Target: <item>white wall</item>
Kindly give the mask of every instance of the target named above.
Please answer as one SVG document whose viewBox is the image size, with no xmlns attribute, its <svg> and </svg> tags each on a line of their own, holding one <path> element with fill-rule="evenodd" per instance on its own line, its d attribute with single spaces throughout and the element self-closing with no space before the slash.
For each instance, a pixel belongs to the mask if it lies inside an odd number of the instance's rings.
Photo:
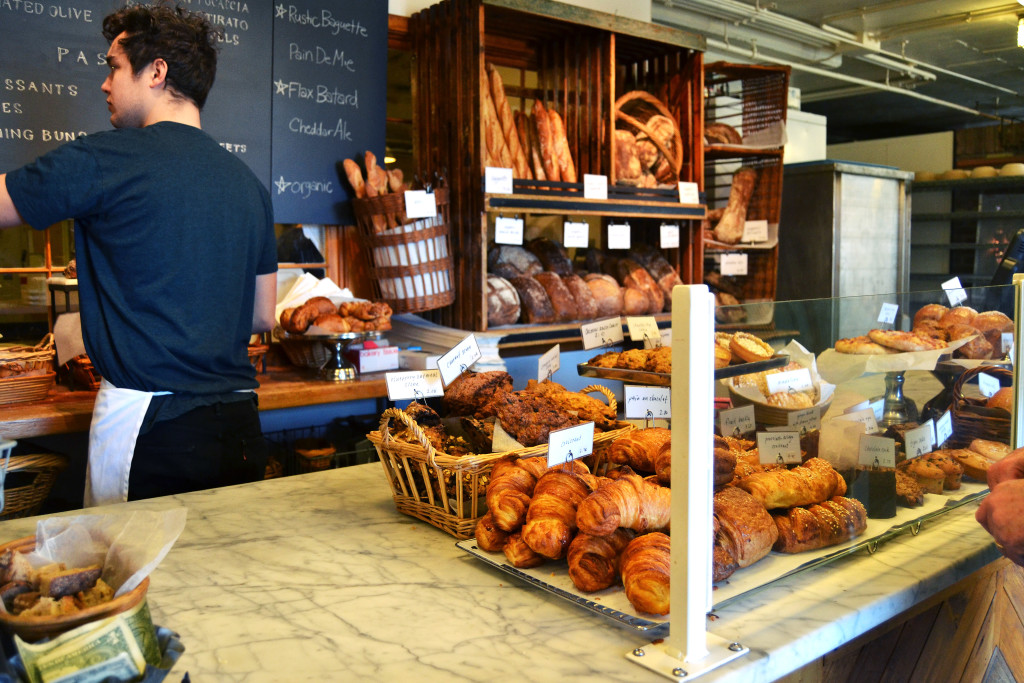
<svg viewBox="0 0 1024 683">
<path fill-rule="evenodd" d="M 855 161 L 896 167 L 905 170 L 917 172 L 926 171 L 939 173 L 952 168 L 954 143 L 954 137 L 951 131 L 939 133 L 899 137 L 860 142 L 829 145 L 827 149 L 827 157 L 832 160 Z"/>
<path fill-rule="evenodd" d="M 570 4 L 646 22 L 651 22 L 651 0 L 562 0 Z M 388 0 L 388 13 L 403 16 L 409 16 L 438 2 L 440 0 Z"/>
</svg>

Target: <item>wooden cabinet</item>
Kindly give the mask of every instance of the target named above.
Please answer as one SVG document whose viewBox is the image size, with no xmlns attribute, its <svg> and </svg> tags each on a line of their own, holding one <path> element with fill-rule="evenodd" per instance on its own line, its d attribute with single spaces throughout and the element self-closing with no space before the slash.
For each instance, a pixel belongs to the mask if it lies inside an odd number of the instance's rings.
<svg viewBox="0 0 1024 683">
<path fill-rule="evenodd" d="M 547 0 L 446 0 L 412 16 L 409 23 L 413 51 L 414 147 L 421 174 L 441 173 L 450 185 L 451 244 L 461 257 L 455 274 L 456 302 L 450 306 L 423 314 L 435 322 L 463 330 L 486 330 L 486 254 L 491 216 L 502 210 L 530 215 L 659 218 L 669 217 L 681 220 L 681 246 L 665 256 L 690 281 L 700 281 L 703 262 L 699 225 L 704 206 L 681 206 L 677 193 L 625 193 L 605 201 L 583 201 L 583 183 L 517 183 L 512 195 L 489 196 L 484 193 L 485 142 L 481 107 L 481 74 L 486 61 L 500 69 L 508 100 L 514 110 L 529 111 L 535 99 L 560 113 L 579 180 L 586 174 L 606 175 L 614 189 L 613 145 L 609 144 L 616 120 L 615 103 L 621 94 L 639 89 L 664 97 L 683 137 L 683 157 L 679 173 L 680 180 L 700 183 L 704 169 L 701 146 L 703 38 L 693 34 Z M 656 226 L 637 228 L 643 239 L 656 231 Z"/>
</svg>

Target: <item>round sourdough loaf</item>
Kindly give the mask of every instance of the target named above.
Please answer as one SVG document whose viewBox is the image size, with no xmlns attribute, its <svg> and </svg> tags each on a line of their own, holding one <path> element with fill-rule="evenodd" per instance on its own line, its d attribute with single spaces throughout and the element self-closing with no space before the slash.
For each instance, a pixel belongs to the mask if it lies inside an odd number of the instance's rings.
<svg viewBox="0 0 1024 683">
<path fill-rule="evenodd" d="M 487 276 L 487 296 L 488 326 L 492 327 L 513 324 L 520 318 L 520 301 L 518 293 L 509 281 L 501 277 L 493 276 Z"/>
</svg>

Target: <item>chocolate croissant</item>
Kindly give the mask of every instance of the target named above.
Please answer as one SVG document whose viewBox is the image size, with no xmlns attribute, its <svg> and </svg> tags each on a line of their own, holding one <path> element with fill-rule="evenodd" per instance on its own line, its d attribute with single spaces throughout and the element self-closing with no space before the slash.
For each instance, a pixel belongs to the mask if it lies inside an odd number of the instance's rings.
<svg viewBox="0 0 1024 683">
<path fill-rule="evenodd" d="M 806 507 L 795 507 L 783 513 L 773 514 L 779 533 L 773 549 L 779 552 L 793 553 L 822 548 L 844 542 L 861 534 L 866 529 L 867 513 L 862 504 L 856 499 L 837 496 L 824 502 Z"/>
<path fill-rule="evenodd" d="M 670 575 L 671 571 L 670 540 L 666 534 L 657 532 L 636 537 L 628 544 L 621 557 L 621 576 L 626 596 L 632 606 L 640 612 L 663 615 L 669 613 L 670 599 Z"/>
<path fill-rule="evenodd" d="M 621 476 L 622 477 L 603 486 L 583 501 L 579 506 L 576 520 L 580 531 L 598 536 L 607 535 L 620 526 L 642 533 L 669 529 L 671 515 L 671 489 L 662 487 L 635 474 Z"/>
<path fill-rule="evenodd" d="M 577 534 L 569 546 L 567 554 L 569 576 L 578 590 L 592 592 L 608 588 L 619 580 L 620 555 L 627 545 L 637 535 L 631 530 L 619 528 L 607 536 L 595 536 L 583 533 Z"/>
<path fill-rule="evenodd" d="M 786 508 L 819 503 L 835 496 L 842 496 L 846 491 L 845 479 L 826 461 L 819 458 L 810 458 L 803 464 L 787 470 L 782 469 L 751 474 L 734 483 L 755 497 L 768 509 Z"/>
<path fill-rule="evenodd" d="M 522 529 L 522 538 L 531 549 L 542 557 L 555 560 L 565 557 L 569 545 L 577 530 L 576 517 L 577 505 L 597 488 L 597 479 L 592 474 L 566 471 L 553 467 L 538 480 L 527 513 L 526 521 Z"/>
</svg>

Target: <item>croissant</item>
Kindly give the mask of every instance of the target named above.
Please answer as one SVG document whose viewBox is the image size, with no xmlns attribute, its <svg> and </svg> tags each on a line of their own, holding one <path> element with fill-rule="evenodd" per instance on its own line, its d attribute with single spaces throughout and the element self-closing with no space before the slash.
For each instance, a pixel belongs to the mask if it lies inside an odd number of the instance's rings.
<svg viewBox="0 0 1024 683">
<path fill-rule="evenodd" d="M 505 544 L 509 535 L 506 531 L 500 529 L 495 525 L 491 512 L 488 512 L 478 520 L 475 531 L 475 536 L 478 546 L 483 550 L 491 552 L 501 551 Z"/>
<path fill-rule="evenodd" d="M 867 513 L 862 504 L 856 499 L 837 496 L 824 502 L 806 507 L 795 507 L 785 512 L 777 513 L 773 517 L 779 533 L 773 549 L 785 553 L 794 553 L 831 546 L 856 537 L 865 530 L 867 522 Z"/>
<path fill-rule="evenodd" d="M 576 510 L 581 501 L 597 488 L 597 479 L 588 473 L 567 472 L 553 467 L 538 480 L 530 503 L 522 533 L 523 540 L 534 552 L 548 559 L 563 559 L 576 531 Z"/>
<path fill-rule="evenodd" d="M 655 456 L 664 444 L 670 443 L 671 435 L 670 429 L 658 427 L 635 430 L 613 441 L 607 448 L 607 457 L 612 464 L 626 464 L 637 472 L 656 473 Z"/>
<path fill-rule="evenodd" d="M 594 492 L 579 505 L 576 521 L 580 531 L 599 536 L 607 535 L 620 526 L 642 533 L 669 529 L 671 514 L 671 489 L 659 486 L 631 473 L 611 482 Z"/>
<path fill-rule="evenodd" d="M 503 548 L 504 553 L 510 564 L 518 568 L 528 568 L 538 566 L 544 562 L 544 558 L 536 553 L 523 541 L 521 530 L 510 534 Z"/>
<path fill-rule="evenodd" d="M 570 543 L 567 555 L 569 576 L 578 590 L 592 592 L 607 588 L 616 583 L 619 577 L 619 567 L 620 555 L 628 543 L 635 537 L 635 531 L 619 528 L 607 536 L 596 536 L 580 533 Z"/>
<path fill-rule="evenodd" d="M 639 611 L 648 613 L 661 615 L 669 613 L 671 560 L 670 553 L 670 539 L 665 533 L 655 532 L 637 537 L 628 544 L 621 557 L 621 576 L 626 596 L 632 606 Z"/>
<path fill-rule="evenodd" d="M 664 486 L 671 486 L 671 462 L 672 456 L 671 441 L 666 441 L 659 449 L 654 457 L 654 470 L 660 484 Z"/>
<path fill-rule="evenodd" d="M 520 459 L 510 456 L 496 462 L 492 468 L 491 480 L 487 488 L 486 499 L 488 509 L 497 528 L 507 532 L 517 531 L 525 520 L 527 511 L 536 482 L 546 468 L 546 458 L 542 457 Z"/>
<path fill-rule="evenodd" d="M 717 529 L 715 535 L 715 543 L 726 550 L 739 568 L 748 566 L 759 560 L 769 553 L 778 537 L 779 531 L 772 517 L 760 502 L 744 490 L 731 486 L 727 486 L 714 494 L 713 506 Z"/>
<path fill-rule="evenodd" d="M 836 496 L 842 496 L 846 491 L 845 481 L 827 461 L 819 458 L 810 458 L 803 464 L 787 470 L 780 469 L 771 471 L 755 473 L 741 479 L 734 484 L 756 497 L 767 509 L 773 509 L 815 504 Z"/>
</svg>

